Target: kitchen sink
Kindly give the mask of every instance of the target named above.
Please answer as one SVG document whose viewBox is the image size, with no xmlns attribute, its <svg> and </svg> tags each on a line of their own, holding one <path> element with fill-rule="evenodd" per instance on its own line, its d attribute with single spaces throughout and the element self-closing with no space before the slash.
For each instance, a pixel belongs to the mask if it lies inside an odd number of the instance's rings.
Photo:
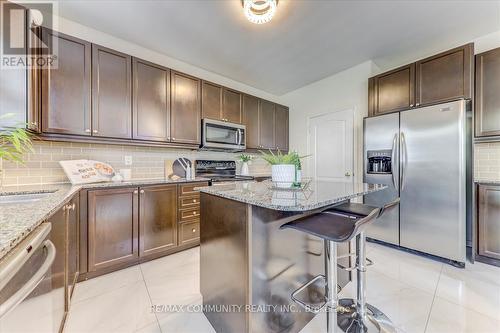
<svg viewBox="0 0 500 333">
<path fill-rule="evenodd" d="M 0 205 L 5 204 L 15 204 L 32 203 L 40 200 L 55 192 L 56 191 L 46 191 L 42 192 L 26 192 L 0 195 Z"/>
</svg>

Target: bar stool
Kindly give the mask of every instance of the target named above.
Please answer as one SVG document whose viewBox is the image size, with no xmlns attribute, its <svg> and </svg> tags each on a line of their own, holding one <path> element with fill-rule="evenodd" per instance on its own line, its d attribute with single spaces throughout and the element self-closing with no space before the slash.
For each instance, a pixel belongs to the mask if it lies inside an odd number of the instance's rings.
<svg viewBox="0 0 500 333">
<path fill-rule="evenodd" d="M 322 238 L 325 246 L 325 266 L 326 276 L 318 275 L 292 293 L 292 299 L 297 303 L 308 310 L 316 313 L 326 306 L 327 310 L 327 332 L 332 333 L 341 330 L 345 332 L 396 332 L 395 327 L 386 315 L 372 305 L 366 303 L 366 293 L 365 288 L 366 284 L 365 275 L 367 263 L 365 244 L 366 239 L 364 232 L 365 228 L 383 214 L 397 206 L 399 198 L 381 208 L 360 204 L 348 203 L 281 225 L 281 229 L 295 229 Z M 348 299 L 338 300 L 337 267 L 351 271 L 357 269 L 357 300 Z M 300 300 L 298 296 L 303 290 L 320 279 L 325 280 L 325 296 L 324 303 L 318 307 L 314 307 Z M 356 254 L 351 253 L 346 256 L 356 256 L 356 264 L 352 267 L 345 267 L 338 265 L 337 249 L 336 244 L 352 240 L 356 236 Z"/>
</svg>

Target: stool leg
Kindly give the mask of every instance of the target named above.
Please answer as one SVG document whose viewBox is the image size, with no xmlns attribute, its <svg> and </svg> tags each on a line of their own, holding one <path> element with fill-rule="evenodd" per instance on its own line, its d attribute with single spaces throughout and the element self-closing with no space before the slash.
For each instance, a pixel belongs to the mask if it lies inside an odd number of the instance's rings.
<svg viewBox="0 0 500 333">
<path fill-rule="evenodd" d="M 357 267 L 357 313 L 364 322 L 366 319 L 366 244 L 365 235 L 363 231 L 356 237 Z"/>
<path fill-rule="evenodd" d="M 325 266 L 326 278 L 327 312 L 327 333 L 333 333 L 337 325 L 337 321 L 336 310 L 338 302 L 337 287 L 337 247 L 334 242 L 325 240 L 324 242 L 325 252 Z"/>
</svg>

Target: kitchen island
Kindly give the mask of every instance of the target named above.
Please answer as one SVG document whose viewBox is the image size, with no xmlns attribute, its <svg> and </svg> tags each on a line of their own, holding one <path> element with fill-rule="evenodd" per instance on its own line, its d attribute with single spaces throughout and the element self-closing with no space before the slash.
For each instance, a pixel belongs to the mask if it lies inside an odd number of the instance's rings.
<svg viewBox="0 0 500 333">
<path fill-rule="evenodd" d="M 273 189 L 269 181 L 259 182 L 238 182 L 230 184 L 198 188 L 201 193 L 200 254 L 200 287 L 203 298 L 204 313 L 217 332 L 299 332 L 315 315 L 311 313 L 303 311 L 291 301 L 290 294 L 317 274 L 324 274 L 324 247 L 321 239 L 292 230 L 279 230 L 281 225 L 304 216 L 310 215 L 348 200 L 385 189 L 384 185 L 342 183 L 318 181 L 313 181 L 306 190 L 294 191 Z M 320 303 L 320 297 L 324 292 L 324 286 L 319 284 L 308 288 L 308 298 L 304 300 L 310 303 Z M 349 273 L 339 270 L 338 282 L 342 288 L 350 281 Z M 341 244 L 339 248 L 339 255 L 348 253 L 349 244 Z"/>
</svg>

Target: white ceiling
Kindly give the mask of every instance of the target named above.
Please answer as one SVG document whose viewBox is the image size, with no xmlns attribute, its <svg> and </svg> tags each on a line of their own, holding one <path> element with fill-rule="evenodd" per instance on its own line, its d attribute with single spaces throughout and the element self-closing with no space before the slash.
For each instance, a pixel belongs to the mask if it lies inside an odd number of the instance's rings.
<svg viewBox="0 0 500 333">
<path fill-rule="evenodd" d="M 401 64 L 471 40 L 478 37 L 500 29 L 500 1 L 424 1 L 373 1 L 280 0 L 275 18 L 265 25 L 254 25 L 244 19 L 240 0 L 103 0 L 99 1 L 67 0 L 60 2 L 59 9 L 60 15 L 69 19 L 238 81 L 277 95 L 283 94 L 371 59 L 380 67 L 385 68 Z"/>
</svg>

